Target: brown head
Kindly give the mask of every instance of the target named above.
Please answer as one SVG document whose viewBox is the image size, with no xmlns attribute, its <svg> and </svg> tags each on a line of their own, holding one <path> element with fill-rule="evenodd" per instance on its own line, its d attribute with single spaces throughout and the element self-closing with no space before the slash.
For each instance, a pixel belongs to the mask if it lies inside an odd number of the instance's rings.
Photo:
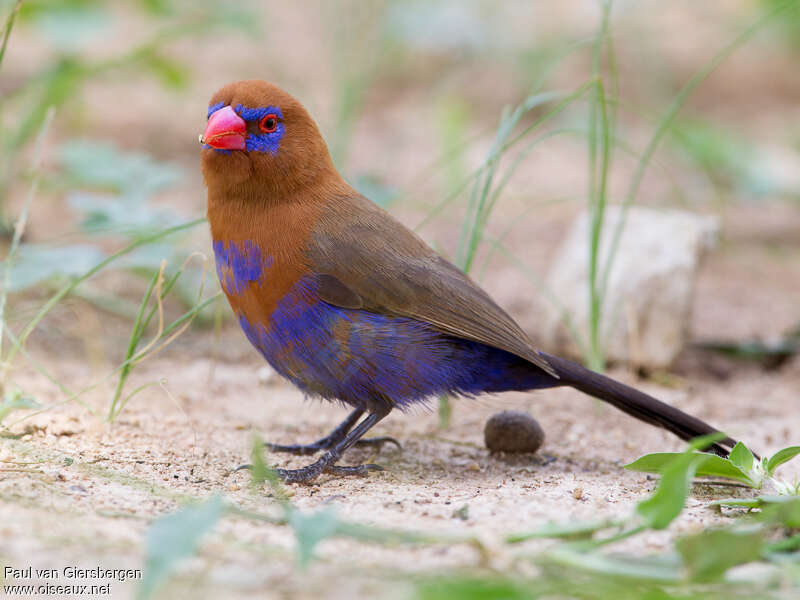
<svg viewBox="0 0 800 600">
<path fill-rule="evenodd" d="M 332 174 L 338 179 L 326 145 L 315 123 L 303 106 L 293 97 L 273 84 L 259 80 L 246 80 L 228 84 L 215 93 L 210 102 L 208 123 L 200 141 L 203 145 L 202 156 L 203 174 L 211 196 L 218 194 L 230 197 L 254 196 L 279 199 L 294 193 Z"/>
</svg>

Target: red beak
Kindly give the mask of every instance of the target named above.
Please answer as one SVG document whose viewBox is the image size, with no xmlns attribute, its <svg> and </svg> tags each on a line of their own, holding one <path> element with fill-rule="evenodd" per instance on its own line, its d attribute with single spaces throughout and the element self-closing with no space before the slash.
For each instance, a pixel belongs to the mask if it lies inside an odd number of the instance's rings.
<svg viewBox="0 0 800 600">
<path fill-rule="evenodd" d="M 226 106 L 212 113 L 209 119 L 205 130 L 200 141 L 216 149 L 239 150 L 245 150 L 246 123 L 234 110 L 231 106 Z"/>
</svg>

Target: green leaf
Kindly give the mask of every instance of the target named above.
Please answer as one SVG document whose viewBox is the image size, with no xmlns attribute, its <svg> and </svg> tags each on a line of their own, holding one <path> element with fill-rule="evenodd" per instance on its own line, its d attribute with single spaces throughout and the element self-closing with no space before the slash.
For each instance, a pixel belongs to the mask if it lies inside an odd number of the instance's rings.
<svg viewBox="0 0 800 600">
<path fill-rule="evenodd" d="M 747 473 L 728 460 L 716 455 L 706 454 L 699 462 L 697 467 L 696 476 L 723 477 L 733 479 L 754 487 L 757 487 Z"/>
<path fill-rule="evenodd" d="M 800 446 L 791 446 L 778 451 L 767 460 L 766 468 L 768 475 L 772 476 L 777 467 L 784 463 L 789 461 L 800 453 Z"/>
<path fill-rule="evenodd" d="M 634 471 L 658 474 L 662 473 L 665 467 L 679 457 L 683 455 L 683 453 L 674 452 L 670 453 L 663 452 L 661 453 L 653 453 L 645 455 L 624 466 L 624 468 Z"/>
<path fill-rule="evenodd" d="M 701 454 L 690 452 L 680 454 L 663 468 L 661 481 L 652 496 L 638 504 L 636 510 L 644 519 L 649 527 L 655 529 L 662 529 L 667 527 L 683 510 L 698 463 L 702 458 Z"/>
<path fill-rule="evenodd" d="M 757 498 L 749 498 L 745 499 L 737 498 L 728 498 L 724 499 L 721 499 L 710 502 L 709 505 L 714 505 L 730 507 L 736 507 L 753 509 L 762 506 L 762 502 Z"/>
<path fill-rule="evenodd" d="M 184 66 L 179 63 L 154 52 L 151 52 L 142 57 L 143 63 L 165 86 L 177 90 L 184 90 L 188 81 L 188 75 Z"/>
<path fill-rule="evenodd" d="M 762 498 L 762 511 L 760 517 L 761 520 L 771 523 L 777 523 L 785 527 L 793 529 L 800 528 L 800 496 L 777 496 Z"/>
<path fill-rule="evenodd" d="M 85 215 L 80 225 L 83 230 L 92 233 L 120 233 L 128 235 L 143 235 L 162 228 L 178 224 L 186 220 L 174 212 L 164 208 L 153 206 L 141 197 L 123 196 L 119 197 L 101 194 L 83 192 L 70 194 L 67 198 L 70 207 Z"/>
<path fill-rule="evenodd" d="M 511 535 L 506 538 L 506 542 L 510 544 L 518 543 L 526 541 L 530 539 L 551 538 L 582 539 L 587 538 L 591 538 L 593 534 L 604 529 L 611 527 L 613 523 L 609 521 L 589 521 L 583 522 L 579 521 L 577 522 L 555 523 L 549 523 L 531 532 Z"/>
<path fill-rule="evenodd" d="M 45 281 L 68 279 L 74 277 L 79 277 L 101 262 L 105 257 L 104 253 L 98 247 L 84 244 L 79 244 L 68 246 L 52 246 L 41 244 L 21 244 L 13 263 L 10 278 L 9 291 L 17 292 L 31 287 Z"/>
<path fill-rule="evenodd" d="M 705 453 L 694 453 L 698 458 L 695 475 L 700 476 L 721 477 L 733 479 L 754 487 L 754 483 L 748 474 L 728 460 L 713 454 Z M 626 469 L 643 472 L 662 474 L 669 464 L 683 453 L 655 453 L 646 455 L 625 466 Z"/>
<path fill-rule="evenodd" d="M 675 555 L 650 555 L 638 556 L 609 554 L 598 552 L 584 552 L 563 543 L 542 556 L 543 562 L 558 564 L 566 568 L 566 572 L 572 574 L 578 569 L 597 574 L 604 578 L 619 577 L 638 580 L 661 582 L 678 582 L 681 578 L 680 563 Z"/>
<path fill-rule="evenodd" d="M 746 473 L 752 469 L 754 461 L 754 456 L 750 450 L 741 442 L 738 441 L 730 453 L 728 460 L 736 466 Z"/>
<path fill-rule="evenodd" d="M 163 16 L 172 14 L 174 10 L 173 2 L 170 0 L 139 0 L 140 6 L 147 12 L 154 16 Z"/>
<path fill-rule="evenodd" d="M 0 424 L 13 410 L 28 409 L 36 409 L 42 406 L 34 399 L 32 397 L 24 396 L 20 390 L 7 391 L 0 407 Z"/>
<path fill-rule="evenodd" d="M 288 521 L 295 533 L 297 545 L 298 562 L 301 568 L 305 569 L 313 557 L 314 549 L 319 542 L 335 534 L 339 525 L 339 521 L 332 507 L 328 507 L 310 514 L 305 514 L 293 508 L 287 509 L 288 515 Z"/>
<path fill-rule="evenodd" d="M 800 499 L 798 497 L 783 495 L 761 495 L 755 498 L 731 498 L 715 500 L 708 504 L 715 505 L 750 508 L 760 508 L 776 504 L 791 503 Z"/>
<path fill-rule="evenodd" d="M 36 17 L 34 23 L 41 33 L 43 38 L 58 49 L 64 51 L 74 51 L 85 45 L 93 39 L 108 33 L 110 20 L 106 11 L 99 6 L 86 6 L 74 5 L 65 5 L 53 7 L 43 12 Z"/>
<path fill-rule="evenodd" d="M 528 600 L 538 596 L 533 594 L 523 583 L 505 579 L 498 578 L 486 579 L 478 579 L 470 577 L 460 578 L 439 578 L 429 581 L 424 581 L 418 584 L 418 600 L 425 600 Z"/>
<path fill-rule="evenodd" d="M 87 140 L 72 140 L 62 145 L 59 150 L 59 160 L 63 167 L 67 178 L 74 183 L 101 190 L 114 191 L 132 198 L 146 198 L 158 191 L 174 185 L 182 176 L 181 170 L 174 166 L 141 153 L 121 152 L 109 143 Z"/>
<path fill-rule="evenodd" d="M 214 496 L 205 502 L 185 507 L 177 512 L 162 516 L 153 523 L 147 534 L 147 542 L 144 576 L 135 596 L 140 600 L 149 599 L 160 584 L 168 578 L 180 561 L 194 554 L 203 536 L 213 529 L 224 513 L 224 504 L 221 496 Z"/>
<path fill-rule="evenodd" d="M 726 529 L 710 529 L 697 534 L 679 539 L 676 544 L 677 549 L 680 554 L 692 580 L 705 582 L 719 579 L 730 567 L 754 561 L 760 558 L 764 544 L 764 539 L 762 531 L 737 532 Z"/>
</svg>

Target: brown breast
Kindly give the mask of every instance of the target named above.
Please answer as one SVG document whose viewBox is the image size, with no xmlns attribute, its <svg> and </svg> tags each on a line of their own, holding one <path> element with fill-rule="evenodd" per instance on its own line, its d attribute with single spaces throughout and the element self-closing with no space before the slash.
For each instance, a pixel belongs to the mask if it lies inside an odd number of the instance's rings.
<svg viewBox="0 0 800 600">
<path fill-rule="evenodd" d="M 229 203 L 210 204 L 208 212 L 218 271 L 223 289 L 235 314 L 244 316 L 251 323 L 260 323 L 267 326 L 270 316 L 280 299 L 284 297 L 300 278 L 310 272 L 305 256 L 306 243 L 315 220 L 316 211 L 312 205 L 291 203 L 274 206 L 258 206 Z"/>
</svg>

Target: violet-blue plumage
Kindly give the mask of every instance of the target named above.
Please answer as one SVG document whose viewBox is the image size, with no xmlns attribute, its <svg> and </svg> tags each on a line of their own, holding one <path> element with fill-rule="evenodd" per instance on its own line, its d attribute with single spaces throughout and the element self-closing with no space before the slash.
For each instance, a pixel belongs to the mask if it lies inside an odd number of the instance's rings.
<svg viewBox="0 0 800 600">
<path fill-rule="evenodd" d="M 280 108 L 276 106 L 256 107 L 246 107 L 241 104 L 237 104 L 234 109 L 241 117 L 247 121 L 257 121 L 268 115 L 273 114 L 282 120 L 283 116 Z"/>
<path fill-rule="evenodd" d="M 283 123 L 278 120 L 274 131 L 267 133 L 252 133 L 246 137 L 246 147 L 248 151 L 267 152 L 274 154 L 278 152 L 280 146 L 280 142 L 284 135 L 285 131 L 285 127 Z M 245 107 L 238 103 L 233 109 L 246 121 L 251 122 L 257 122 L 270 115 L 274 115 L 278 119 L 282 119 L 283 115 L 279 107 L 272 106 L 253 108 Z"/>
<path fill-rule="evenodd" d="M 264 152 L 268 152 L 272 154 L 276 154 L 280 146 L 280 142 L 285 132 L 285 128 L 283 123 L 277 123 L 275 131 L 270 133 L 253 134 L 249 135 L 246 141 L 246 147 L 248 151 Z"/>
<path fill-rule="evenodd" d="M 213 148 L 214 150 L 215 152 L 223 154 L 229 155 L 231 154 L 231 150 L 223 149 Z M 212 148 L 210 145 L 204 143 L 203 148 Z"/>
<path fill-rule="evenodd" d="M 213 244 L 217 274 L 221 284 L 228 294 L 242 294 L 252 282 L 262 285 L 267 271 L 273 264 L 273 256 L 264 254 L 256 243 L 248 239 L 241 247 L 234 242 L 224 242 L 216 239 Z"/>
<path fill-rule="evenodd" d="M 246 139 L 246 147 L 247 151 L 277 153 L 280 147 L 280 143 L 285 133 L 285 127 L 283 123 L 278 121 L 273 132 L 251 132 Z M 241 103 L 233 107 L 235 112 L 247 122 L 257 122 L 266 116 L 273 115 L 278 119 L 282 119 L 283 115 L 279 107 L 275 106 L 257 107 L 245 107 Z M 208 106 L 208 119 L 216 111 L 227 105 L 223 101 Z M 230 150 L 214 148 L 218 153 L 230 154 Z M 202 148 L 212 148 L 207 143 Z"/>
<path fill-rule="evenodd" d="M 207 116 L 208 119 L 215 112 L 225 106 L 225 102 L 219 102 L 209 106 Z"/>
<path fill-rule="evenodd" d="M 384 398 L 400 409 L 445 392 L 467 396 L 482 393 L 550 387 L 557 383 L 554 379 L 513 354 L 475 342 L 446 335 L 415 319 L 383 315 L 360 309 L 350 309 L 333 306 L 317 297 L 314 275 L 302 278 L 278 304 L 267 324 L 251 323 L 242 314 L 238 318 L 248 339 L 276 370 L 309 395 L 338 400 L 357 407 L 365 407 L 376 398 Z"/>
<path fill-rule="evenodd" d="M 227 85 L 212 97 L 209 121 L 203 133 L 203 173 L 208 189 L 208 212 L 221 284 L 247 336 L 276 370 L 311 395 L 340 400 L 357 407 L 330 435 L 308 446 L 270 446 L 303 454 L 325 449 L 318 461 L 301 469 L 276 471 L 285 481 L 309 481 L 324 472 L 364 475 L 376 465 L 339 466 L 337 460 L 395 407 L 404 408 L 446 391 L 462 395 L 568 385 L 598 398 L 643 421 L 667 429 L 685 440 L 716 432 L 715 428 L 646 394 L 572 362 L 537 350 L 522 328 L 473 281 L 395 219 L 350 187 L 336 170 L 318 128 L 303 106 L 286 92 L 267 82 L 247 81 Z M 725 437 L 713 446 L 723 457 L 737 441 Z M 249 238 L 260 243 L 260 247 L 241 242 Z M 264 255 L 276 257 L 273 266 Z"/>
</svg>

